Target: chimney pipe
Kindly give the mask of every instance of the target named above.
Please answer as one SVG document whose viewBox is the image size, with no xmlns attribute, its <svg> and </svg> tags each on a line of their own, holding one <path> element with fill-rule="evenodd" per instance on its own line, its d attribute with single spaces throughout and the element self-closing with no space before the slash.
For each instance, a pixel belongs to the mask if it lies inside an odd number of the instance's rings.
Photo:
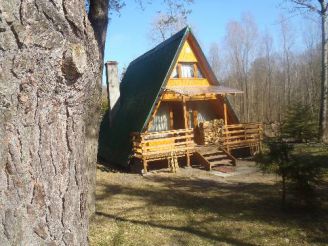
<svg viewBox="0 0 328 246">
<path fill-rule="evenodd" d="M 109 112 L 110 122 L 111 122 L 114 115 L 113 114 L 113 109 L 118 100 L 120 95 L 119 88 L 118 68 L 118 63 L 115 61 L 109 61 L 105 63 L 106 68 L 106 72 L 107 96 L 108 100 Z"/>
</svg>

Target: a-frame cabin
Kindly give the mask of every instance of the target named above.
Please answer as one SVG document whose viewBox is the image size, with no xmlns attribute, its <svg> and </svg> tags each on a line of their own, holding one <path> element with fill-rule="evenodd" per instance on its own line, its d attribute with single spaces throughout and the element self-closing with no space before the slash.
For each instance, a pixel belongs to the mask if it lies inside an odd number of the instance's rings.
<svg viewBox="0 0 328 246">
<path fill-rule="evenodd" d="M 230 153 L 231 149 L 244 148 L 250 148 L 254 151 L 260 147 L 261 131 L 261 124 L 241 124 L 225 96 L 243 93 L 238 90 L 221 86 L 216 78 L 191 30 L 187 27 L 132 62 L 127 69 L 120 86 L 120 94 L 119 107 L 111 126 L 109 136 L 109 150 L 108 155 L 111 162 L 125 165 L 138 162 L 143 164 L 143 170 L 147 172 L 149 162 L 155 162 L 161 160 L 171 161 L 184 156 L 186 165 L 190 166 L 190 156 L 194 156 L 197 160 L 211 169 L 212 165 L 220 163 L 222 156 L 232 160 L 233 165 L 236 161 Z M 204 139 L 204 131 L 203 122 L 210 122 L 216 119 L 221 119 L 222 126 L 214 131 L 220 131 L 220 139 L 209 144 Z"/>
</svg>

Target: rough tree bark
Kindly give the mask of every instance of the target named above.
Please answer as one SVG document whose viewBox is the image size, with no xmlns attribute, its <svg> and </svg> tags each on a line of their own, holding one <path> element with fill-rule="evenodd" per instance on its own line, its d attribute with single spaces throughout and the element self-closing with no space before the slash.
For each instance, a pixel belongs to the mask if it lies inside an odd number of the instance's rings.
<svg viewBox="0 0 328 246">
<path fill-rule="evenodd" d="M 0 0 L 0 137 L 1 141 L 0 154 L 0 245 L 87 245 L 89 207 L 92 202 L 92 185 L 95 181 L 95 168 L 97 145 L 99 101 L 100 99 L 102 56 L 92 27 L 85 11 L 85 0 Z"/>
<path fill-rule="evenodd" d="M 319 0 L 321 7 L 321 12 L 320 10 L 321 15 L 322 25 L 322 69 L 321 90 L 320 111 L 319 130 L 319 134 L 320 140 L 324 143 L 328 144 L 328 42 L 327 38 L 328 32 L 328 15 L 327 4 L 326 0 Z"/>
</svg>

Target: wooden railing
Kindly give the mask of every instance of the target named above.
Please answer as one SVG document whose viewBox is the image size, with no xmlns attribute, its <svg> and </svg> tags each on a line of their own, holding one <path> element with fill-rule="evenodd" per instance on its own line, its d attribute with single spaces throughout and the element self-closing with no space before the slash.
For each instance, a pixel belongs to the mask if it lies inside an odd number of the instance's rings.
<svg viewBox="0 0 328 246">
<path fill-rule="evenodd" d="M 261 147 L 261 142 L 263 138 L 263 129 L 261 123 L 246 123 L 242 124 L 227 125 L 223 127 L 222 145 L 225 149 L 229 151 L 235 149 L 246 147 L 250 147 L 254 151 L 258 151 Z"/>
<path fill-rule="evenodd" d="M 165 158 L 171 154 L 180 155 L 188 154 L 195 146 L 193 129 L 188 129 L 173 130 L 158 132 L 136 133 L 132 133 L 132 137 L 133 153 L 134 157 L 142 159 L 158 159 Z"/>
<path fill-rule="evenodd" d="M 158 160 L 167 158 L 173 154 L 177 156 L 189 155 L 194 151 L 195 147 L 194 136 L 194 132 L 192 128 L 186 129 L 174 130 L 158 132 L 136 133 L 131 134 L 132 138 L 133 156 L 143 160 Z M 261 143 L 263 134 L 262 125 L 261 123 L 246 123 L 244 124 L 236 124 L 223 126 L 221 135 L 216 143 L 228 152 L 235 149 L 250 147 L 252 154 L 261 148 Z"/>
</svg>

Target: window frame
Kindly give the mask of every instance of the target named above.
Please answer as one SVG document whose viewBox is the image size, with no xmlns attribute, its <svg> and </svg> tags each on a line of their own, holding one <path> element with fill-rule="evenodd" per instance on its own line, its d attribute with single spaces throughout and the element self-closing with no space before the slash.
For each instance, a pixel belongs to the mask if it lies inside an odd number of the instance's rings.
<svg viewBox="0 0 328 246">
<path fill-rule="evenodd" d="M 171 79 L 205 79 L 203 72 L 200 69 L 199 63 L 197 62 L 178 62 L 174 69 L 175 70 L 176 68 L 177 72 L 177 76 L 179 77 L 172 77 L 173 71 L 172 72 L 170 78 Z M 184 64 L 189 64 L 193 66 L 193 77 L 182 77 L 182 65 Z M 199 77 L 199 75 L 202 75 L 202 77 Z"/>
</svg>

